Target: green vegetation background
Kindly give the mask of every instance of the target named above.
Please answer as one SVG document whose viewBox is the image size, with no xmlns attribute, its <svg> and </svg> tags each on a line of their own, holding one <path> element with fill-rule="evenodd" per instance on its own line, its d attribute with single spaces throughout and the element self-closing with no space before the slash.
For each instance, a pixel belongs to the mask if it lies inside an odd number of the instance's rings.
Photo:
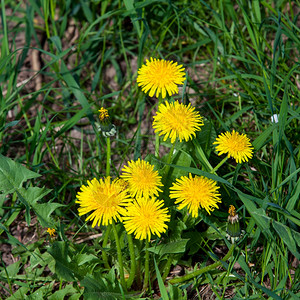
<svg viewBox="0 0 300 300">
<path fill-rule="evenodd" d="M 73 1 L 37 0 L 19 1 L 1 0 L 0 108 L 1 178 L 0 213 L 1 253 L 6 254 L 12 252 L 16 260 L 5 260 L 3 255 L 0 267 L 0 289 L 2 299 L 63 299 L 64 295 L 78 300 L 84 289 L 85 299 L 104 299 L 103 292 L 110 299 L 124 299 L 114 277 L 114 272 L 109 272 L 105 280 L 100 276 L 82 278 L 97 268 L 96 256 L 84 256 L 85 246 L 74 241 L 78 232 L 85 233 L 85 238 L 98 232 L 93 231 L 78 217 L 75 202 L 77 188 L 88 179 L 104 176 L 106 164 L 105 141 L 97 132 L 97 110 L 102 106 L 107 108 L 119 133 L 113 141 L 111 171 L 116 177 L 122 165 L 129 159 L 135 159 L 153 151 L 152 115 L 156 102 L 142 93 L 135 82 L 138 69 L 149 56 L 176 61 L 186 67 L 188 74 L 187 85 L 177 98 L 195 105 L 208 124 L 203 132 L 201 145 L 213 166 L 221 160 L 214 152 L 211 143 L 218 133 L 232 129 L 246 133 L 253 143 L 255 155 L 249 164 L 239 165 L 229 161 L 220 171 L 220 176 L 241 192 L 232 191 L 223 200 L 223 204 L 213 218 L 202 220 L 205 226 L 188 231 L 187 236 L 200 238 L 199 245 L 190 245 L 186 256 L 178 256 L 177 261 L 192 268 L 195 261 L 200 261 L 199 266 L 205 266 L 210 252 L 225 245 L 221 235 L 213 227 L 225 231 L 228 205 L 233 204 L 238 208 L 245 234 L 230 263 L 223 263 L 224 270 L 207 273 L 190 283 L 190 295 L 202 296 L 200 287 L 207 285 L 211 294 L 222 300 L 228 292 L 236 299 L 299 299 L 299 265 L 300 225 L 299 202 L 300 187 L 299 170 L 299 118 L 299 82 L 300 16 L 299 1 L 155 1 L 107 1 Z M 62 244 L 46 252 L 49 241 L 44 229 L 56 223 L 58 236 Z M 169 285 L 167 293 L 160 288 L 163 299 L 187 299 L 177 288 Z M 93 244 L 95 253 L 99 252 L 101 237 L 96 237 Z M 271 116 L 278 114 L 278 123 L 271 122 Z M 237 272 L 233 268 L 236 261 L 240 266 Z M 61 271 L 55 270 L 55 265 L 62 264 Z M 76 260 L 69 261 L 70 254 Z"/>
</svg>

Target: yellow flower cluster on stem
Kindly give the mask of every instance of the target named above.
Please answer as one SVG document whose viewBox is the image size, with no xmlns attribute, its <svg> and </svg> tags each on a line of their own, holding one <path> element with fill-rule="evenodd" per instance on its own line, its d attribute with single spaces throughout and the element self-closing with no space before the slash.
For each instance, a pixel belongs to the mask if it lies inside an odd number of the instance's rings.
<svg viewBox="0 0 300 300">
<path fill-rule="evenodd" d="M 124 289 L 129 288 L 133 282 L 136 272 L 134 246 L 132 237 L 145 241 L 146 246 L 145 255 L 145 277 L 144 288 L 147 288 L 149 277 L 149 247 L 152 236 L 160 238 L 167 230 L 171 215 L 163 200 L 160 200 L 160 193 L 166 192 L 159 172 L 147 161 L 140 159 L 135 161 L 131 160 L 122 168 L 120 177 L 112 181 L 109 175 L 110 171 L 110 141 L 107 139 L 107 162 L 106 177 L 99 180 L 95 178 L 82 186 L 77 194 L 78 211 L 80 216 L 88 214 L 85 221 L 92 221 L 92 227 L 99 226 L 109 226 L 104 239 L 103 248 L 107 243 L 109 234 L 112 228 L 115 238 L 120 270 L 121 284 Z M 163 99 L 178 93 L 178 86 L 184 83 L 186 76 L 183 66 L 171 61 L 157 59 L 151 57 L 138 71 L 137 82 L 144 92 L 151 97 L 156 96 L 159 100 L 157 111 L 153 118 L 153 127 L 156 134 L 156 141 L 155 154 L 158 158 L 159 148 L 159 137 L 163 135 L 163 141 L 169 139 L 173 145 L 167 159 L 164 161 L 166 166 L 163 170 L 165 177 L 171 174 L 172 161 L 173 153 L 178 150 L 176 144 L 183 141 L 187 142 L 196 137 L 196 133 L 204 126 L 203 116 L 190 104 L 186 105 L 177 101 Z M 221 201 L 221 196 L 217 182 L 207 177 L 190 174 L 177 178 L 169 190 L 169 199 L 175 199 L 174 203 L 178 210 L 186 209 L 193 218 L 197 218 L 200 210 L 204 210 L 210 215 L 218 206 Z M 214 144 L 218 155 L 226 153 L 227 157 L 213 169 L 207 162 L 209 172 L 216 174 L 216 170 L 231 156 L 238 163 L 246 162 L 253 157 L 253 147 L 245 134 L 240 134 L 234 131 L 219 134 Z M 125 284 L 121 247 L 116 224 L 120 220 L 128 234 L 128 246 L 132 262 L 129 279 Z M 108 111 L 102 107 L 99 111 L 99 117 L 103 134 L 108 137 L 116 133 L 115 127 L 110 124 Z M 167 262 L 163 278 L 167 278 L 172 262 L 172 256 Z M 205 163 L 208 159 L 200 146 L 200 156 Z M 108 259 L 104 252 L 103 257 L 105 266 L 109 268 Z M 235 208 L 231 206 L 229 212 L 231 216 L 235 217 Z M 50 235 L 54 234 L 51 229 L 47 229 Z M 207 269 L 212 269 L 214 264 Z M 230 253 L 234 250 L 230 248 Z"/>
</svg>

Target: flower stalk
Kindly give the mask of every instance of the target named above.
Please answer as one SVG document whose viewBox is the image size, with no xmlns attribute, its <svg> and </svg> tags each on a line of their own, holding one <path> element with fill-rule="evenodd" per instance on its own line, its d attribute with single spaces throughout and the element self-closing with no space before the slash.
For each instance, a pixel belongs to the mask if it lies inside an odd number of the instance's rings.
<svg viewBox="0 0 300 300">
<path fill-rule="evenodd" d="M 107 148 L 106 163 L 106 176 L 109 176 L 110 174 L 111 158 L 111 148 L 110 137 L 107 137 L 106 140 Z"/>
<path fill-rule="evenodd" d="M 145 272 L 144 279 L 143 290 L 146 290 L 148 287 L 150 275 L 149 277 L 149 257 L 150 257 L 148 249 L 149 247 L 149 243 L 148 239 L 146 239 L 145 244 Z"/>
<path fill-rule="evenodd" d="M 158 132 L 155 132 L 155 157 L 159 158 L 159 154 L 160 140 Z M 160 93 L 158 100 L 158 108 L 159 106 L 162 102 L 163 98 L 162 100 L 162 97 Z"/>
<path fill-rule="evenodd" d="M 165 281 L 170 271 L 174 255 L 175 254 L 169 254 L 169 256 L 166 264 L 164 269 L 165 269 L 163 274 L 162 277 L 163 282 Z"/>
<path fill-rule="evenodd" d="M 217 166 L 210 171 L 211 174 L 216 174 L 217 170 L 228 160 L 228 156 L 226 156 Z"/>
<path fill-rule="evenodd" d="M 167 177 L 170 169 L 170 165 L 172 161 L 174 151 L 175 147 L 176 144 L 178 139 L 176 138 L 175 142 L 173 143 L 170 151 L 168 156 L 166 168 L 164 174 L 165 172 L 165 176 Z"/>
<path fill-rule="evenodd" d="M 106 252 L 104 248 L 107 246 L 109 235 L 111 231 L 111 225 L 109 224 L 106 229 L 105 232 L 103 241 L 102 246 L 103 250 L 102 251 L 102 257 L 104 264 L 105 268 L 110 269 L 110 266 L 108 262 L 108 258 Z"/>
<path fill-rule="evenodd" d="M 113 219 L 112 223 L 112 227 L 116 243 L 117 253 L 118 260 L 119 264 L 119 268 L 120 278 L 121 284 L 124 290 L 127 291 L 127 289 L 125 281 L 124 273 L 123 260 L 120 243 L 119 237 L 117 232 L 116 225 Z"/>
<path fill-rule="evenodd" d="M 227 261 L 231 256 L 235 247 L 235 244 L 232 244 L 228 252 L 224 257 L 223 259 L 214 263 L 210 265 L 193 272 L 184 276 L 175 278 L 170 280 L 169 282 L 172 284 L 181 283 L 192 279 L 200 275 L 201 274 L 208 272 L 216 268 L 222 264 L 222 261 Z"/>
<path fill-rule="evenodd" d="M 128 244 L 130 255 L 131 265 L 129 277 L 126 284 L 128 289 L 130 288 L 135 278 L 136 270 L 136 261 L 135 257 L 134 246 L 132 236 L 131 234 L 127 234 Z"/>
</svg>

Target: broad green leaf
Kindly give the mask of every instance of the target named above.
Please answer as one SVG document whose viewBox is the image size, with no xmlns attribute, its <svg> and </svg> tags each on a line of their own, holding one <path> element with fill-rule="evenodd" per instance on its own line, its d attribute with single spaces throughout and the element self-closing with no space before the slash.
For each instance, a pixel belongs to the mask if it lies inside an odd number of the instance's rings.
<svg viewBox="0 0 300 300">
<path fill-rule="evenodd" d="M 47 252 L 41 253 L 38 247 L 37 246 L 32 254 L 31 253 L 30 260 L 30 265 L 28 268 L 32 273 L 33 269 L 39 266 L 40 266 L 44 267 L 49 265 L 53 261 L 53 257 Z"/>
<path fill-rule="evenodd" d="M 82 265 L 88 262 L 90 262 L 94 260 L 95 261 L 99 260 L 95 255 L 82 253 L 80 254 L 79 254 L 74 257 L 74 262 L 75 260 L 78 265 L 78 266 Z"/>
<path fill-rule="evenodd" d="M 30 206 L 35 207 L 38 201 L 40 200 L 50 192 L 51 190 L 44 188 L 34 187 L 30 187 L 27 189 L 22 190 L 22 196 L 27 202 Z"/>
<path fill-rule="evenodd" d="M 28 297 L 24 296 L 27 294 L 30 289 L 29 287 L 22 287 L 20 288 L 11 296 L 5 299 L 8 300 L 25 299 Z"/>
<path fill-rule="evenodd" d="M 67 296 L 72 296 L 72 299 L 79 299 L 81 295 L 73 286 L 74 285 L 68 284 L 62 289 L 53 293 L 49 298 L 48 296 L 48 300 L 58 300 L 65 299 L 66 295 Z M 77 298 L 73 296 L 76 295 L 77 295 Z M 70 299 L 69 297 L 67 298 Z"/>
<path fill-rule="evenodd" d="M 170 298 L 170 299 L 183 300 L 188 300 L 187 296 L 187 292 L 186 289 L 182 289 L 176 286 L 172 285 L 169 282 L 168 287 Z"/>
<path fill-rule="evenodd" d="M 183 150 L 179 150 L 179 152 L 175 153 L 173 161 L 174 164 L 182 166 L 189 167 L 191 164 L 191 160 L 192 162 L 191 156 Z M 176 168 L 178 169 L 173 169 L 172 174 L 173 177 L 178 178 L 182 176 L 187 175 L 186 171 L 184 171 L 180 169 Z"/>
<path fill-rule="evenodd" d="M 294 193 L 288 201 L 287 205 L 286 206 L 287 211 L 292 212 L 292 211 L 294 208 L 296 204 L 300 197 L 300 178 L 299 178 L 296 185 L 294 189 Z"/>
<path fill-rule="evenodd" d="M 148 248 L 149 251 L 162 256 L 162 255 L 166 254 L 177 253 L 184 253 L 186 248 L 186 245 L 189 240 L 190 239 L 183 239 L 178 241 L 172 242 L 170 242 L 166 244 L 162 244 L 154 247 Z"/>
<path fill-rule="evenodd" d="M 0 272 L 0 276 L 4 278 L 8 275 L 11 281 L 16 275 L 17 275 L 20 269 L 21 260 L 18 261 L 9 265 L 5 268 L 7 270 L 3 270 Z"/>
<path fill-rule="evenodd" d="M 129 295 L 126 295 L 122 294 L 119 288 L 119 285 L 114 285 L 102 275 L 98 274 L 98 277 L 95 273 L 94 277 L 90 276 L 86 276 L 80 283 L 81 285 L 85 287 L 84 294 L 83 293 L 84 299 L 91 300 L 96 300 L 100 299 L 107 300 L 122 300 L 125 298 L 133 298 Z"/>
<path fill-rule="evenodd" d="M 292 234 L 293 230 L 277 221 L 273 220 L 273 222 L 272 224 L 278 235 L 283 241 L 287 246 L 288 248 L 299 261 L 300 258 L 300 253 L 298 252 L 296 244 Z M 299 233 L 296 237 L 298 240 L 299 242 Z"/>
<path fill-rule="evenodd" d="M 217 135 L 214 127 L 212 121 L 208 120 L 204 120 L 204 126 L 201 127 L 201 131 L 198 131 L 197 134 L 195 141 L 194 139 L 191 141 L 196 142 L 197 141 L 207 156 L 208 158 L 210 155 L 211 151 L 213 151 L 213 147 L 212 145 L 213 143 L 216 139 Z M 195 143 L 195 147 L 199 147 L 199 146 Z"/>
<path fill-rule="evenodd" d="M 5 194 L 11 193 L 13 192 L 18 188 L 22 187 L 23 182 L 33 178 L 39 177 L 40 175 L 27 169 L 27 168 L 11 159 L 4 156 L 0 154 L 0 190 Z"/>
<path fill-rule="evenodd" d="M 57 203 L 52 202 L 42 203 L 43 204 L 38 203 L 36 203 L 51 191 L 51 190 L 43 188 L 33 187 L 29 187 L 27 190 L 23 189 L 19 189 L 17 192 L 19 199 L 25 204 L 27 208 L 31 207 L 34 211 L 37 216 L 40 223 L 42 227 L 52 227 L 54 222 L 53 221 L 50 216 L 56 208 L 63 206 L 65 205 Z"/>
<path fill-rule="evenodd" d="M 270 126 L 254 140 L 252 144 L 255 150 L 259 150 L 260 149 L 265 145 L 266 141 L 266 140 L 270 139 L 272 133 L 274 129 L 278 127 L 278 123 L 275 123 Z"/>
<path fill-rule="evenodd" d="M 74 269 L 70 262 L 69 263 L 68 251 L 68 247 L 67 243 L 63 242 L 59 242 L 57 241 L 52 244 L 52 247 L 48 249 L 48 252 L 52 255 L 55 260 L 55 267 L 56 275 L 61 279 L 68 281 L 74 281 L 75 279 L 74 273 Z"/>
<path fill-rule="evenodd" d="M 274 238 L 270 230 L 270 226 L 271 220 L 272 219 L 267 216 L 266 215 L 265 210 L 262 208 L 257 208 L 255 204 L 252 199 L 250 196 L 245 194 L 241 192 L 237 192 L 240 198 L 244 204 L 249 213 L 253 218 L 254 219 L 256 224 L 261 230 L 264 233 L 270 238 Z"/>
<path fill-rule="evenodd" d="M 296 231 L 291 229 L 292 234 L 296 243 L 297 243 L 297 244 L 300 249 L 300 233 Z"/>
<path fill-rule="evenodd" d="M 54 203 L 47 203 L 37 204 L 33 207 L 34 211 L 37 216 L 40 223 L 42 227 L 52 227 L 54 226 L 54 222 L 51 217 L 51 214 L 58 208 L 64 206 L 63 204 L 56 203 L 52 202 Z"/>
<path fill-rule="evenodd" d="M 32 293 L 30 295 L 29 299 L 32 300 L 44 300 L 49 292 L 52 292 L 53 287 L 55 283 L 55 281 L 53 281 L 49 283 L 51 284 L 44 285 L 39 288 Z"/>
</svg>

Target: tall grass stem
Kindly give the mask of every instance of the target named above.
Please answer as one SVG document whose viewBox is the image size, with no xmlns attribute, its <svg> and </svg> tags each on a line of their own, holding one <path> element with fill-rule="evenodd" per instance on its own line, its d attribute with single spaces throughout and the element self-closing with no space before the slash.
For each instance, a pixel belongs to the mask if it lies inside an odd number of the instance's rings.
<svg viewBox="0 0 300 300">
<path fill-rule="evenodd" d="M 149 242 L 146 238 L 145 247 L 145 270 L 144 279 L 143 290 L 145 291 L 148 287 L 150 277 L 149 270 L 149 249 L 148 251 L 149 246 Z"/>
<path fill-rule="evenodd" d="M 130 272 L 129 277 L 127 281 L 127 288 L 129 289 L 131 286 L 135 278 L 136 270 L 136 263 L 134 247 L 132 235 L 131 234 L 127 234 L 128 243 L 130 255 L 131 264 L 130 268 Z"/>
<path fill-rule="evenodd" d="M 115 222 L 113 219 L 112 224 L 113 233 L 115 238 L 115 239 L 117 251 L 117 255 L 119 264 L 119 268 L 120 278 L 121 284 L 124 290 L 127 291 L 127 287 L 126 286 L 124 274 L 123 259 L 122 254 L 119 237 L 117 231 Z"/>
</svg>

